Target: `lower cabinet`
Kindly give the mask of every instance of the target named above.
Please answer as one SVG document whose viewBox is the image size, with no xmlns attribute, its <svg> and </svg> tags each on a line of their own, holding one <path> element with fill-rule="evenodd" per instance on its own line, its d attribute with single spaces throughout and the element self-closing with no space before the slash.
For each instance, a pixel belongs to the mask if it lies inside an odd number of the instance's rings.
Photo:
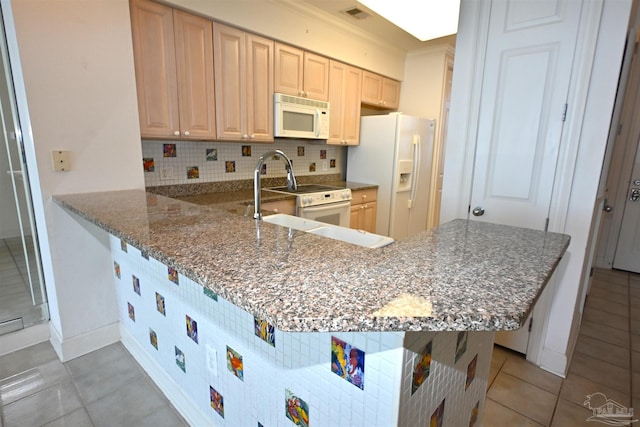
<svg viewBox="0 0 640 427">
<path fill-rule="evenodd" d="M 261 209 L 263 212 L 268 211 L 274 213 L 286 214 L 291 215 L 295 215 L 295 197 L 290 199 L 274 201 L 270 201 L 261 203 Z"/>
<path fill-rule="evenodd" d="M 374 233 L 376 232 L 377 193 L 377 189 L 367 189 L 365 190 L 360 190 L 352 191 L 352 200 L 350 220 L 350 228 L 362 230 Z"/>
</svg>

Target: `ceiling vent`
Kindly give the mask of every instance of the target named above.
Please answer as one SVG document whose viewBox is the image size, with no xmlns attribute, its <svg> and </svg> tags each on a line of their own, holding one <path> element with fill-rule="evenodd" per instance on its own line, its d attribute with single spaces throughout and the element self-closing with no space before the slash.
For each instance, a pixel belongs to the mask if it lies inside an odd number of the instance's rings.
<svg viewBox="0 0 640 427">
<path fill-rule="evenodd" d="M 368 18 L 371 15 L 357 7 L 353 7 L 343 11 L 343 13 L 345 13 L 356 19 L 361 20 Z"/>
</svg>

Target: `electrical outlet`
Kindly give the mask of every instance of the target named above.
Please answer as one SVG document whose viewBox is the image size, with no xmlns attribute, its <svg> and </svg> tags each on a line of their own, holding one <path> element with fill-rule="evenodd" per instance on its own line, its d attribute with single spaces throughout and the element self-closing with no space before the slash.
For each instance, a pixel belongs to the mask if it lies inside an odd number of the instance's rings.
<svg viewBox="0 0 640 427">
<path fill-rule="evenodd" d="M 52 152 L 52 159 L 53 163 L 54 171 L 67 171 L 71 170 L 70 155 L 70 151 L 63 151 L 57 150 Z"/>
<path fill-rule="evenodd" d="M 217 351 L 208 345 L 206 347 L 206 360 L 207 368 L 210 374 L 211 374 L 215 377 L 217 377 Z"/>
<path fill-rule="evenodd" d="M 161 180 L 166 180 L 173 179 L 174 176 L 173 169 L 172 167 L 164 167 L 166 168 L 161 168 Z"/>
<path fill-rule="evenodd" d="M 325 171 L 327 170 L 327 162 L 325 159 L 322 164 L 322 170 Z"/>
</svg>

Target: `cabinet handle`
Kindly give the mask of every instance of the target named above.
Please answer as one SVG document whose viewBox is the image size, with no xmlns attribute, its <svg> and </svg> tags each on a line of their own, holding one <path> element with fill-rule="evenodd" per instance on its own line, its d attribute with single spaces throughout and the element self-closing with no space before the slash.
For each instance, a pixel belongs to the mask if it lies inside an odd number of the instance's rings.
<svg viewBox="0 0 640 427">
<path fill-rule="evenodd" d="M 362 194 L 362 199 L 365 200 L 367 196 L 365 195 L 367 194 L 363 195 Z"/>
<path fill-rule="evenodd" d="M 242 139 L 248 139 L 249 138 L 248 135 L 244 134 L 243 136 L 242 134 Z"/>
<path fill-rule="evenodd" d="M 190 132 L 189 131 L 185 131 L 184 134 L 186 136 L 190 136 Z"/>
<path fill-rule="evenodd" d="M 174 131 L 174 135 L 177 136 L 181 135 L 180 134 L 180 132 L 178 131 Z"/>
<path fill-rule="evenodd" d="M 255 139 L 255 134 L 251 134 L 250 137 L 250 139 Z"/>
</svg>

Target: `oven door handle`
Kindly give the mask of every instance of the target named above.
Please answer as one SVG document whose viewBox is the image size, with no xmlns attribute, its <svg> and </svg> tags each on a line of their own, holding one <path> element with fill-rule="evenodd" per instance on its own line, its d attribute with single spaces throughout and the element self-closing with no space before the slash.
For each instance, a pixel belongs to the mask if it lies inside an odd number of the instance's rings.
<svg viewBox="0 0 640 427">
<path fill-rule="evenodd" d="M 350 207 L 352 201 L 344 201 L 338 202 L 314 206 L 302 207 L 300 208 L 306 213 L 315 213 L 324 211 Z"/>
</svg>

